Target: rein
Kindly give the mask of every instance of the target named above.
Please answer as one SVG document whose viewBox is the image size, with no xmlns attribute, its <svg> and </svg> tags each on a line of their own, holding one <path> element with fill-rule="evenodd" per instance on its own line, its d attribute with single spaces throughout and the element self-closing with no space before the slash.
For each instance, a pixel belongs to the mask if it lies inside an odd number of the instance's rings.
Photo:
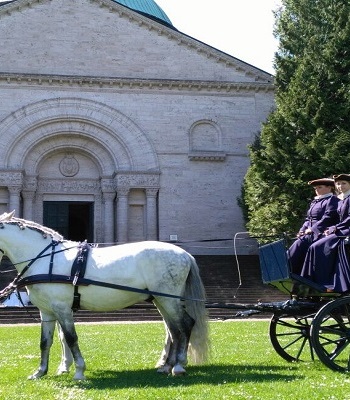
<svg viewBox="0 0 350 400">
<path fill-rule="evenodd" d="M 52 271 L 53 261 L 54 255 L 64 251 L 69 250 L 76 247 L 76 246 L 71 247 L 55 251 L 54 250 L 59 243 L 63 243 L 60 241 L 52 240 L 50 244 L 45 247 L 35 258 L 23 261 L 13 264 L 13 266 L 29 262 L 23 269 L 7 287 L 0 291 L 0 300 L 6 299 L 16 290 L 18 291 L 20 287 L 24 286 L 19 284 L 23 276 L 29 269 L 32 264 L 38 259 L 50 256 L 50 273 L 48 276 L 52 275 Z M 51 246 L 51 252 L 47 254 L 43 254 L 50 248 Z M 0 251 L 4 256 L 5 253 L 0 247 Z"/>
</svg>

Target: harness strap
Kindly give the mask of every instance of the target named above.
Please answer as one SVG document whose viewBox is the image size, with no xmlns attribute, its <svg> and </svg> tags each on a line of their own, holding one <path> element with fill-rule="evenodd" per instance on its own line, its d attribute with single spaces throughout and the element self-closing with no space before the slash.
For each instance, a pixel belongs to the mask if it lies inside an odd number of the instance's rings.
<svg viewBox="0 0 350 400">
<path fill-rule="evenodd" d="M 149 296 L 158 296 L 179 299 L 183 301 L 189 300 L 194 301 L 205 302 L 206 300 L 202 299 L 192 298 L 188 298 L 184 297 L 156 291 L 151 291 L 147 289 L 143 289 L 122 285 L 103 282 L 85 278 L 79 278 L 76 286 L 84 286 L 95 285 L 97 286 L 115 289 L 143 294 L 147 294 Z M 17 284 L 17 288 L 22 287 L 29 285 L 41 283 L 48 283 L 48 278 L 47 274 L 39 274 L 37 275 L 29 276 L 21 279 Z M 72 284 L 74 279 L 73 276 L 58 275 L 52 274 L 50 282 L 53 283 L 68 284 Z"/>
<path fill-rule="evenodd" d="M 89 251 L 91 246 L 85 241 L 79 245 L 79 250 L 77 255 L 73 263 L 71 271 L 71 275 L 73 278 L 74 293 L 73 297 L 72 310 L 77 311 L 80 307 L 80 303 L 81 295 L 78 290 L 79 286 L 78 285 L 79 278 L 84 277 L 86 269 L 87 259 Z"/>
<path fill-rule="evenodd" d="M 13 282 L 13 284 L 17 284 L 20 279 L 28 270 L 33 263 L 38 259 L 45 256 L 42 255 L 51 247 L 54 249 L 54 247 L 60 243 L 59 241 L 55 241 L 53 240 L 50 244 L 43 249 L 37 256 L 28 263 L 26 267 L 24 267 L 22 271 L 19 273 L 18 274 Z M 54 253 L 52 251 L 51 255 L 51 259 L 53 259 L 53 255 Z"/>
<path fill-rule="evenodd" d="M 51 281 L 51 278 L 53 267 L 54 256 L 55 252 L 55 248 L 59 242 L 55 241 L 52 241 L 51 252 L 49 267 L 49 278 Z"/>
</svg>

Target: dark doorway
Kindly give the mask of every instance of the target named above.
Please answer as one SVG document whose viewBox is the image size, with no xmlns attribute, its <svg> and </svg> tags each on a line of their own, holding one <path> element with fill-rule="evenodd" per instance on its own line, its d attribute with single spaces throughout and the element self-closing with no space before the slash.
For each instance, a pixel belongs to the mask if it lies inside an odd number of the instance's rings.
<svg viewBox="0 0 350 400">
<path fill-rule="evenodd" d="M 93 242 L 93 203 L 89 202 L 68 202 L 44 201 L 44 225 L 49 227 L 57 231 L 63 235 L 65 239 L 76 241 L 82 241 L 86 240 L 89 242 Z"/>
</svg>

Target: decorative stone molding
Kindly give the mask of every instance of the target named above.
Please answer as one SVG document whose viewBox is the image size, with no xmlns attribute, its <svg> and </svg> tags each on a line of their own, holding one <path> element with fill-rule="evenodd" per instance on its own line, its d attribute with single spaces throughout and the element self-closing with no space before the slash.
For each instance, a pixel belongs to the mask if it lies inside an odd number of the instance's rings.
<svg viewBox="0 0 350 400">
<path fill-rule="evenodd" d="M 149 173 L 141 172 L 139 173 L 131 172 L 129 173 L 118 173 L 115 179 L 116 181 L 116 185 L 119 192 L 120 187 L 139 188 L 147 188 L 152 187 L 159 188 L 160 182 L 160 173 Z"/>
<path fill-rule="evenodd" d="M 226 153 L 222 152 L 211 152 L 207 151 L 203 152 L 201 151 L 197 151 L 195 152 L 190 152 L 188 155 L 189 160 L 194 161 L 225 161 L 226 157 Z"/>
<path fill-rule="evenodd" d="M 81 193 L 88 194 L 86 193 L 98 194 L 100 191 L 100 185 L 98 181 L 94 180 L 85 180 L 81 179 L 77 180 L 72 180 L 46 179 L 48 180 L 43 179 L 38 181 L 38 191 L 42 193 L 57 193 L 61 194 L 72 193 Z"/>
<path fill-rule="evenodd" d="M 23 182 L 23 175 L 22 171 L 6 170 L 4 171 L 0 171 L 0 186 L 14 186 L 12 185 L 18 186 L 22 186 Z"/>
<path fill-rule="evenodd" d="M 80 168 L 78 160 L 75 158 L 73 154 L 69 153 L 67 153 L 64 158 L 63 158 L 59 164 L 59 169 L 62 175 L 66 177 L 74 177 L 79 172 L 79 168 Z"/>
<path fill-rule="evenodd" d="M 275 90 L 275 85 L 270 82 L 254 81 L 256 82 L 238 82 L 178 80 L 140 79 L 133 79 L 113 77 L 67 76 L 55 75 L 20 74 L 0 73 L 0 85 L 21 86 L 33 87 L 38 86 L 45 86 L 63 89 L 66 87 L 70 89 L 75 88 L 94 87 L 100 90 L 131 90 L 144 92 L 157 90 L 162 91 L 192 91 L 206 96 L 209 91 L 211 93 L 216 92 L 232 94 L 238 92 L 242 93 L 247 92 L 267 92 Z"/>
</svg>

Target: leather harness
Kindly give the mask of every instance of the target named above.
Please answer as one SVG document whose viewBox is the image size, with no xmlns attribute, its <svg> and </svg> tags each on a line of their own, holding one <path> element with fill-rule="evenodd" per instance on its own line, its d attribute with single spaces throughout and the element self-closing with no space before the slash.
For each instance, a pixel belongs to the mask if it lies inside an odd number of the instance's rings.
<svg viewBox="0 0 350 400">
<path fill-rule="evenodd" d="M 41 283 L 49 283 L 72 284 L 74 287 L 74 293 L 72 305 L 72 310 L 77 311 L 80 307 L 80 294 L 78 291 L 78 286 L 87 286 L 92 285 L 114 289 L 133 292 L 148 295 L 147 301 L 151 301 L 156 296 L 178 299 L 182 301 L 189 300 L 194 301 L 205 302 L 204 299 L 189 298 L 156 291 L 151 291 L 146 288 L 142 289 L 123 285 L 93 280 L 85 277 L 87 261 L 91 247 L 92 246 L 85 241 L 74 247 L 75 248 L 78 247 L 78 252 L 72 266 L 70 276 L 57 274 L 53 274 L 53 263 L 55 254 L 71 249 L 73 247 L 55 250 L 57 245 L 62 242 L 54 240 L 33 259 L 21 262 L 21 263 L 29 261 L 27 265 L 6 288 L 0 291 L 0 300 L 6 298 L 16 290 L 26 286 Z M 50 256 L 49 270 L 49 274 L 41 274 L 31 275 L 24 277 L 23 276 L 37 259 Z M 51 246 L 51 254 L 46 252 Z"/>
</svg>

